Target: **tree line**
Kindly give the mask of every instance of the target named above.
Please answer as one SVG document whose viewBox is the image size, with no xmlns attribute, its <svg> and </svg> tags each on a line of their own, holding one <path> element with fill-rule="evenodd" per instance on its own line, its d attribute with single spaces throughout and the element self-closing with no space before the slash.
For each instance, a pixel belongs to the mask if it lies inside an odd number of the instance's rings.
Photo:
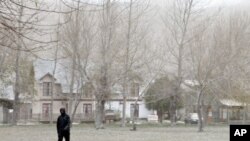
<svg viewBox="0 0 250 141">
<path fill-rule="evenodd" d="M 241 101 L 246 102 L 241 96 L 247 96 L 249 52 L 249 16 L 246 11 L 237 9 L 233 12 L 228 12 L 227 9 L 211 7 L 209 2 L 205 0 L 200 1 L 194 0 L 170 0 L 161 8 L 154 6 L 150 0 L 145 1 L 139 0 L 118 1 L 106 0 L 96 2 L 85 0 L 74 0 L 70 1 L 60 0 L 52 3 L 38 0 L 2 0 L 0 6 L 0 80 L 3 85 L 13 85 L 15 97 L 14 104 L 14 119 L 12 123 L 16 125 L 20 103 L 19 95 L 24 91 L 34 94 L 33 86 L 35 82 L 33 61 L 38 59 L 54 61 L 53 70 L 53 76 L 55 75 L 58 63 L 63 60 L 64 69 L 69 85 L 70 94 L 77 90 L 77 94 L 70 98 L 69 112 L 73 120 L 81 97 L 87 92 L 82 89 L 88 85 L 91 89 L 96 101 L 95 124 L 97 129 L 103 128 L 104 107 L 113 92 L 113 87 L 119 87 L 123 99 L 122 126 L 126 126 L 126 102 L 129 95 L 129 86 L 139 77 L 141 81 L 141 90 L 137 99 L 149 94 L 145 99 L 153 99 L 166 102 L 165 104 L 153 105 L 149 107 L 163 109 L 168 107 L 172 126 L 176 121 L 176 111 L 180 106 L 178 101 L 183 101 L 181 95 L 185 95 L 181 87 L 187 79 L 196 81 L 198 85 L 192 88 L 197 95 L 197 109 L 200 121 L 199 126 L 199 131 L 203 130 L 202 114 L 204 110 L 204 103 L 210 98 L 236 98 Z M 172 75 L 171 84 L 166 76 Z M 51 104 L 53 105 L 53 90 Z M 51 17 L 53 22 L 49 22 Z"/>
</svg>

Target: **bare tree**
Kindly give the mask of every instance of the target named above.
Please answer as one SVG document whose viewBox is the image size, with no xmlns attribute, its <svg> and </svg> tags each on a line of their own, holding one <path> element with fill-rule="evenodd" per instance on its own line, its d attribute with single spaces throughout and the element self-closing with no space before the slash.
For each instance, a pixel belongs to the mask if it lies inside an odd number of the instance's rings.
<svg viewBox="0 0 250 141">
<path fill-rule="evenodd" d="M 56 36 L 57 40 L 58 40 L 56 45 L 55 47 L 54 62 L 53 70 L 52 75 L 52 80 L 51 95 L 51 102 L 50 117 L 50 124 L 53 124 L 54 117 L 53 116 L 53 112 L 54 98 L 56 90 L 55 83 L 55 75 L 57 67 L 58 60 L 59 44 L 60 40 L 59 39 L 59 35 L 60 23 L 59 25 L 60 21 L 60 16 L 59 14 L 57 29 Z"/>
<path fill-rule="evenodd" d="M 169 39 L 167 39 L 166 43 L 169 50 L 171 54 L 176 61 L 175 63 L 177 67 L 176 82 L 176 92 L 174 93 L 173 94 L 172 98 L 170 115 L 171 117 L 171 121 L 172 125 L 176 122 L 176 118 L 175 114 L 176 108 L 176 102 L 175 104 L 176 95 L 181 95 L 180 90 L 184 75 L 183 70 L 183 62 L 185 55 L 185 50 L 186 46 L 190 39 L 190 35 L 188 34 L 191 28 L 191 21 L 194 20 L 193 16 L 194 16 L 196 12 L 200 12 L 195 10 L 196 2 L 197 1 L 191 0 L 177 0 L 173 2 L 173 10 L 170 12 L 169 16 L 165 17 L 164 20 L 165 26 L 169 34 L 166 34 L 167 38 L 170 35 Z"/>
<path fill-rule="evenodd" d="M 244 47 L 249 43 L 245 39 L 245 30 L 248 30 L 248 20 L 243 20 L 240 18 L 231 18 L 228 22 L 229 26 L 225 26 L 226 20 L 224 20 L 223 28 L 217 24 L 221 22 L 216 21 L 215 23 L 211 24 L 212 21 L 206 20 L 203 25 L 198 28 L 193 32 L 199 33 L 199 36 L 195 36 L 194 40 L 189 44 L 190 48 L 190 55 L 192 67 L 191 72 L 194 80 L 198 82 L 196 89 L 197 95 L 197 109 L 199 120 L 199 126 L 198 131 L 203 131 L 204 123 L 203 119 L 205 95 L 210 94 L 216 97 L 232 97 L 238 85 L 236 81 L 231 81 L 232 79 L 236 80 L 240 79 L 239 75 L 235 75 L 242 71 L 235 71 L 239 68 L 244 68 L 246 62 L 244 53 L 250 51 Z M 237 17 L 241 17 L 238 14 Z M 207 32 L 209 31 L 215 31 L 213 32 Z M 228 92 L 223 92 L 222 90 L 226 91 Z M 223 87 L 225 89 L 220 89 Z M 230 86 L 234 86 L 233 88 Z"/>
<path fill-rule="evenodd" d="M 224 94 L 228 93 L 227 97 L 234 99 L 243 103 L 246 105 L 249 101 L 248 94 L 247 95 L 248 88 L 246 85 L 249 83 L 248 72 L 247 70 L 249 69 L 247 64 L 249 63 L 248 58 L 249 50 L 247 46 L 249 46 L 248 40 L 249 36 L 247 33 L 249 30 L 249 15 L 244 12 L 246 11 L 241 10 L 237 10 L 229 13 L 224 12 L 221 16 L 222 18 L 217 20 L 215 25 L 214 40 L 222 49 L 218 51 L 223 53 L 226 57 L 222 58 L 224 63 L 220 67 L 220 73 L 223 77 L 224 83 L 220 83 L 217 85 L 224 88 L 219 92 Z M 244 111 L 243 122 L 245 122 L 247 117 L 246 113 L 247 109 L 247 106 L 244 106 Z M 220 36 L 220 40 L 216 39 Z M 224 23 L 222 26 L 222 19 Z"/>
<path fill-rule="evenodd" d="M 84 88 L 89 84 L 95 86 L 93 74 L 93 70 L 89 70 L 89 66 L 91 66 L 93 62 L 90 57 L 95 56 L 92 52 L 96 45 L 94 43 L 96 40 L 97 29 L 96 25 L 97 19 L 95 16 L 97 16 L 97 13 L 86 9 L 96 9 L 96 5 L 90 5 L 81 1 L 77 1 L 67 5 L 71 8 L 76 10 L 70 15 L 65 15 L 65 21 L 69 21 L 62 27 L 63 30 L 61 36 L 62 38 L 61 43 L 63 47 L 63 53 L 66 59 L 65 62 L 69 61 L 69 65 L 64 68 L 69 71 L 65 73 L 70 72 L 70 82 L 69 88 L 70 92 L 68 93 L 73 97 L 70 97 L 69 109 L 69 113 L 71 116 L 72 123 L 74 121 L 77 108 L 80 103 L 82 97 L 87 94 Z M 96 87 L 91 87 L 95 90 Z"/>
<path fill-rule="evenodd" d="M 100 60 L 101 58 L 100 65 L 99 74 L 96 80 L 97 82 L 97 88 L 95 94 L 96 104 L 95 119 L 95 123 L 96 129 L 100 129 L 104 128 L 103 125 L 103 121 L 105 117 L 104 118 L 105 103 L 110 93 L 110 84 L 109 69 L 111 64 L 110 63 L 109 52 L 112 46 L 111 47 L 111 42 L 114 35 L 112 34 L 113 32 L 112 19 L 111 2 L 110 0 L 106 0 L 104 1 L 103 2 L 103 11 L 100 12 L 102 20 L 100 22 L 100 30 L 101 28 L 100 35 L 100 39 L 101 41 L 99 45 L 100 47 Z"/>
<path fill-rule="evenodd" d="M 36 1 L 11 0 L 9 1 L 2 1 L 0 5 L 1 9 L 1 15 L 0 13 L 1 21 L 1 36 L 4 38 L 1 38 L 1 46 L 4 47 L 9 48 L 16 52 L 15 57 L 15 74 L 14 93 L 15 97 L 14 102 L 13 124 L 16 126 L 19 115 L 19 110 L 20 102 L 19 98 L 21 90 L 20 85 L 20 61 L 22 57 L 24 52 L 32 54 L 37 51 L 38 51 L 46 44 L 51 41 L 39 40 L 39 35 L 44 34 L 41 27 L 38 26 L 41 21 L 42 17 L 39 17 L 38 9 L 40 9 L 40 2 Z M 9 40 L 6 42 L 2 42 L 2 39 Z M 30 8 L 33 7 L 33 10 Z"/>
<path fill-rule="evenodd" d="M 122 48 L 122 56 L 124 56 L 123 72 L 121 76 L 123 77 L 123 85 L 122 83 L 123 90 L 122 94 L 123 98 L 122 120 L 122 122 L 121 126 L 125 128 L 126 118 L 126 100 L 129 95 L 129 85 L 131 82 L 131 73 L 132 73 L 137 71 L 135 67 L 141 64 L 145 63 L 145 61 L 142 56 L 146 53 L 146 47 L 143 47 L 143 43 L 145 43 L 145 40 L 150 39 L 145 37 L 147 37 L 147 32 L 149 32 L 145 29 L 148 28 L 147 21 L 143 18 L 147 13 L 148 8 L 149 10 L 149 5 L 148 1 L 146 1 L 130 0 L 129 4 L 128 5 L 128 12 L 127 25 L 125 29 L 126 34 L 125 41 L 125 48 Z M 139 7 L 139 5 L 142 5 L 142 8 Z M 143 25 L 139 24 L 143 22 L 144 23 Z M 141 29 L 139 29 L 139 26 L 141 26 Z"/>
<path fill-rule="evenodd" d="M 126 119 L 126 100 L 128 92 L 128 86 L 127 82 L 128 84 L 127 78 L 128 80 L 128 65 L 129 55 L 131 35 L 131 18 L 132 10 L 133 0 L 130 0 L 129 9 L 128 25 L 127 38 L 126 49 L 125 66 L 125 70 L 124 68 L 125 72 L 124 80 L 123 89 L 123 101 L 122 118 L 122 127 L 125 127 Z"/>
</svg>

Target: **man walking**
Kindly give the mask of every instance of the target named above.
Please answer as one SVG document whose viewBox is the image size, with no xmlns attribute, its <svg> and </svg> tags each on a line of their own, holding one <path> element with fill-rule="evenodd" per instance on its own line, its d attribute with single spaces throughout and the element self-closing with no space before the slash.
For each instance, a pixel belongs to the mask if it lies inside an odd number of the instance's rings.
<svg viewBox="0 0 250 141">
<path fill-rule="evenodd" d="M 66 141 L 70 141 L 70 117 L 66 114 L 65 109 L 66 108 L 61 108 L 60 111 L 61 115 L 58 117 L 57 122 L 57 129 L 58 137 L 58 141 L 62 141 L 64 136 L 65 140 Z"/>
</svg>

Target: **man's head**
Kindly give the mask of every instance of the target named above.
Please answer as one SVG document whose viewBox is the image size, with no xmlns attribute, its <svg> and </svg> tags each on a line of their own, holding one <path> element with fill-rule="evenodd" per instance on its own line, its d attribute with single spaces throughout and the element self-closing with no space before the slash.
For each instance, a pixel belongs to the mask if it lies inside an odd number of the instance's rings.
<svg viewBox="0 0 250 141">
<path fill-rule="evenodd" d="M 60 111 L 61 115 L 65 115 L 66 111 L 65 113 L 65 108 L 60 108 Z"/>
</svg>

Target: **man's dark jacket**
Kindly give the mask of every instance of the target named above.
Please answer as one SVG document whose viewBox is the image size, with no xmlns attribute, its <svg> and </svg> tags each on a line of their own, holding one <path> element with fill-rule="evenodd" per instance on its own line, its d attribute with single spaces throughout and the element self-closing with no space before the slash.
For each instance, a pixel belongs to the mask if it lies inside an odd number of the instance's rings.
<svg viewBox="0 0 250 141">
<path fill-rule="evenodd" d="M 57 131 L 58 135 L 60 135 L 66 132 L 70 132 L 70 117 L 66 114 L 62 114 L 58 117 L 57 122 Z"/>
</svg>

